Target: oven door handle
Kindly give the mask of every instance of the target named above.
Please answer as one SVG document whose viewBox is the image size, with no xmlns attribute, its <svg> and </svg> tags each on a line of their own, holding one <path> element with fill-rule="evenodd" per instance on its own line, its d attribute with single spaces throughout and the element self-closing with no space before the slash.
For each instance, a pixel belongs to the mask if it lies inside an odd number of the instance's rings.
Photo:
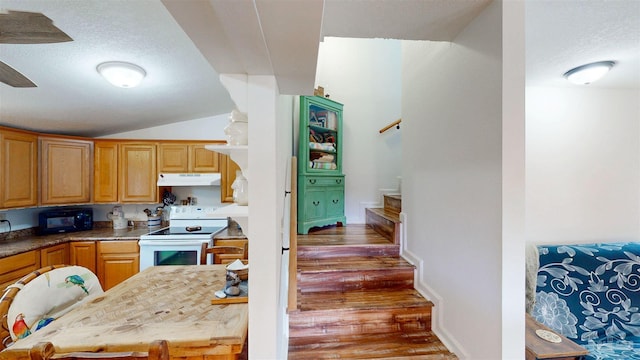
<svg viewBox="0 0 640 360">
<path fill-rule="evenodd" d="M 177 246 L 175 245 L 182 246 L 192 246 L 196 245 L 200 246 L 203 243 L 207 243 L 211 240 L 208 239 L 194 240 L 166 240 L 139 240 L 139 246 Z"/>
</svg>

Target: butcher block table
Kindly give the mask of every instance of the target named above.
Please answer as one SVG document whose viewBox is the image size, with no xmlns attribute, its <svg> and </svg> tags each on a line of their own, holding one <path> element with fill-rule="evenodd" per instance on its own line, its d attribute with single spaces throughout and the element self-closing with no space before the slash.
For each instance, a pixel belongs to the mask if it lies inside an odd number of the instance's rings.
<svg viewBox="0 0 640 360">
<path fill-rule="evenodd" d="M 28 359 L 28 349 L 39 342 L 47 341 L 52 343 L 58 352 L 87 351 L 146 351 L 153 340 L 166 340 L 169 345 L 170 359 L 201 360 L 236 359 L 241 352 L 247 335 L 248 325 L 248 308 L 246 303 L 211 305 L 216 291 L 224 288 L 226 271 L 224 265 L 194 265 L 188 266 L 158 266 L 148 268 L 59 318 L 45 327 L 18 341 L 0 354 L 0 359 Z"/>
</svg>

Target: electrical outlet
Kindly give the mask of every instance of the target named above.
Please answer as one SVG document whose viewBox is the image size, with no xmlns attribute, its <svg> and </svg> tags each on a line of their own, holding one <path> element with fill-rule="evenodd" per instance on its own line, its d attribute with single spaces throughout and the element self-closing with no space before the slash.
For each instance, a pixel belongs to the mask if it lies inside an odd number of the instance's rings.
<svg viewBox="0 0 640 360">
<path fill-rule="evenodd" d="M 6 213 L 2 212 L 0 212 L 0 221 L 5 220 L 6 220 Z"/>
</svg>

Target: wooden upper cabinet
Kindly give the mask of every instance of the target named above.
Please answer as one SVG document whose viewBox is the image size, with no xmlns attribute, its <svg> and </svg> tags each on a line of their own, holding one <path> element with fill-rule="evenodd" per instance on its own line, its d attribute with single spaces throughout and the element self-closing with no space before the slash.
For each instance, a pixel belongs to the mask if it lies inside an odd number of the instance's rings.
<svg viewBox="0 0 640 360">
<path fill-rule="evenodd" d="M 190 149 L 190 161 L 191 171 L 197 173 L 220 172 L 219 159 L 219 154 L 215 152 L 210 151 L 206 149 L 204 143 L 199 145 L 191 145 L 189 149 Z"/>
<path fill-rule="evenodd" d="M 94 141 L 94 174 L 93 197 L 95 203 L 113 203 L 118 202 L 118 143 L 111 141 Z"/>
<path fill-rule="evenodd" d="M 156 143 L 119 143 L 118 173 L 118 183 L 119 201 L 123 203 L 151 203 L 158 202 L 157 189 Z"/>
<path fill-rule="evenodd" d="M 28 207 L 37 205 L 38 165 L 38 139 L 37 135 L 24 132 L 7 130 L 0 130 L 0 163 L 1 167 L 0 184 L 0 208 Z"/>
<path fill-rule="evenodd" d="M 50 137 L 40 137 L 41 169 L 42 173 L 41 180 L 41 205 L 54 205 L 87 203 L 91 202 L 91 189 L 92 169 L 91 164 L 93 145 L 93 141 Z"/>
<path fill-rule="evenodd" d="M 236 176 L 236 171 L 240 170 L 239 166 L 227 155 L 220 154 L 221 181 L 220 187 L 221 197 L 221 202 L 233 202 L 233 190 L 231 186 L 235 180 Z"/>
<path fill-rule="evenodd" d="M 219 172 L 218 154 L 205 149 L 205 144 L 175 143 L 160 143 L 158 146 L 158 171 L 161 173 L 210 173 Z"/>
<path fill-rule="evenodd" d="M 160 143 L 158 146 L 158 171 L 161 173 L 165 172 L 170 173 L 185 173 L 189 172 L 189 144 L 182 144 Z"/>
</svg>

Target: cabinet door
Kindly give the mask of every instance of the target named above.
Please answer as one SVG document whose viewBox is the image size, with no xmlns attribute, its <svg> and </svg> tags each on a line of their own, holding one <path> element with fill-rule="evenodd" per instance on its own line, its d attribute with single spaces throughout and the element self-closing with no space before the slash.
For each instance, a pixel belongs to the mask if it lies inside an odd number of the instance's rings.
<svg viewBox="0 0 640 360">
<path fill-rule="evenodd" d="M 119 179 L 118 186 L 120 203 L 153 203 L 158 202 L 157 190 L 156 151 L 156 144 L 132 143 L 121 143 L 119 150 L 119 169 L 118 173 Z"/>
<path fill-rule="evenodd" d="M 327 207 L 326 194 L 324 188 L 309 188 L 305 193 L 304 205 L 305 213 L 305 220 L 309 221 L 324 218 L 326 213 L 326 205 Z"/>
<path fill-rule="evenodd" d="M 99 203 L 113 203 L 118 202 L 118 146 L 116 142 L 106 141 L 94 141 L 94 190 L 93 194 L 94 202 Z"/>
<path fill-rule="evenodd" d="M 189 145 L 185 144 L 166 144 L 162 143 L 158 145 L 158 171 L 161 173 L 165 172 L 172 173 L 185 173 L 189 172 Z"/>
<path fill-rule="evenodd" d="M 3 258 L 0 259 L 0 291 L 4 291 L 7 286 L 12 284 L 25 275 L 40 268 L 40 252 L 36 250 L 31 251 Z"/>
<path fill-rule="evenodd" d="M 40 262 L 42 267 L 53 265 L 65 264 L 69 264 L 69 249 L 68 244 L 60 244 L 41 249 L 40 250 Z"/>
<path fill-rule="evenodd" d="M 99 241 L 97 250 L 98 254 L 97 265 L 97 274 L 102 286 L 105 291 L 111 288 L 139 272 L 139 251 L 137 241 Z"/>
<path fill-rule="evenodd" d="M 97 274 L 96 247 L 95 241 L 80 241 L 78 242 L 73 242 L 69 243 L 70 249 L 69 253 L 70 255 L 69 264 L 74 265 L 82 266 L 90 270 L 95 274 Z"/>
<path fill-rule="evenodd" d="M 205 145 L 191 145 L 189 149 L 190 151 L 190 171 L 198 173 L 214 173 L 220 171 L 219 162 L 219 154 L 205 149 Z"/>
<path fill-rule="evenodd" d="M 240 170 L 239 166 L 235 162 L 231 160 L 229 156 L 220 154 L 221 181 L 220 191 L 221 193 L 221 202 L 233 202 L 233 190 L 231 187 L 236 177 L 236 171 Z"/>
<path fill-rule="evenodd" d="M 37 149 L 38 140 L 37 135 L 19 132 L 1 130 L 0 133 L 0 142 L 3 146 L 0 150 L 0 164 L 2 164 L 2 174 L 0 180 L 2 187 L 0 193 L 2 196 L 0 200 L 0 207 L 7 208 L 37 206 L 37 186 L 38 182 Z"/>
<path fill-rule="evenodd" d="M 343 105 L 329 99 L 317 96 L 301 96 L 300 100 L 299 161 L 298 170 L 300 174 L 335 175 L 341 174 L 342 166 L 342 113 Z"/>
<path fill-rule="evenodd" d="M 93 143 L 89 141 L 59 138 L 41 138 L 40 144 L 41 152 L 41 203 L 45 205 L 53 205 L 87 203 L 91 201 L 91 181 L 92 177 L 91 164 Z"/>
<path fill-rule="evenodd" d="M 328 187 L 326 193 L 326 200 L 327 202 L 326 215 L 328 218 L 340 216 L 344 215 L 344 188 L 340 187 Z"/>
</svg>

